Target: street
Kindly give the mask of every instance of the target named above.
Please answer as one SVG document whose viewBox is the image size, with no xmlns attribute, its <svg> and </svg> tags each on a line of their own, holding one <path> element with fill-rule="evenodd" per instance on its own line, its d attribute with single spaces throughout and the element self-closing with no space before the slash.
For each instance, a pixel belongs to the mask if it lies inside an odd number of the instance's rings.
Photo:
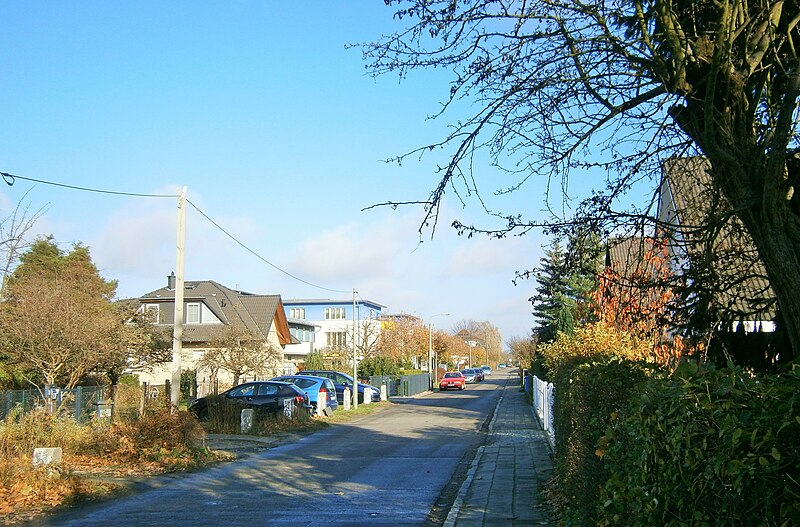
<svg viewBox="0 0 800 527">
<path fill-rule="evenodd" d="M 495 407 L 508 374 L 500 369 L 482 383 L 470 384 L 466 390 L 435 393 L 415 398 L 394 398 L 391 408 L 346 424 L 341 424 L 251 457 L 195 473 L 154 479 L 146 490 L 92 506 L 85 506 L 36 523 L 49 526 L 220 526 L 237 525 L 260 526 L 383 525 L 428 526 L 440 523 L 452 497 L 452 490 L 457 489 L 475 450 L 485 438 L 481 428 Z"/>
</svg>

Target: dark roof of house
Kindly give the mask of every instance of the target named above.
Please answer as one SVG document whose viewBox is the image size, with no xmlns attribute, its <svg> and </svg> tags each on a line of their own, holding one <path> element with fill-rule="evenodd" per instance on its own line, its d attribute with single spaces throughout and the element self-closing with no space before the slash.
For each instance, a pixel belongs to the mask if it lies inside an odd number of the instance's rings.
<svg viewBox="0 0 800 527">
<path fill-rule="evenodd" d="M 209 281 L 185 281 L 184 286 L 184 302 L 201 302 L 207 306 L 223 324 L 243 328 L 266 339 L 274 322 L 277 322 L 276 331 L 282 344 L 291 341 L 280 295 L 257 295 L 231 289 L 216 282 Z M 186 324 L 183 328 L 183 341 L 197 343 L 210 341 L 219 335 L 221 326 L 216 324 Z M 139 303 L 168 303 L 174 306 L 175 290 L 167 287 L 163 287 L 140 296 Z M 159 324 L 174 325 L 174 310 L 161 310 Z"/>
<path fill-rule="evenodd" d="M 629 237 L 613 238 L 608 241 L 606 256 L 606 267 L 611 268 L 622 276 L 630 276 L 647 270 L 647 262 L 645 256 L 647 252 L 650 248 L 647 243 L 645 237 L 635 236 Z"/>
<path fill-rule="evenodd" d="M 775 315 L 774 294 L 769 284 L 765 268 L 757 253 L 754 243 L 740 221 L 732 213 L 731 208 L 719 189 L 715 187 L 708 171 L 710 165 L 705 159 L 698 157 L 686 158 L 673 158 L 664 162 L 663 181 L 661 200 L 671 200 L 673 208 L 661 221 L 666 223 L 664 232 L 670 236 L 672 245 L 679 248 L 686 261 L 684 271 L 696 281 L 701 277 L 712 285 L 711 306 L 720 312 L 750 319 L 771 320 Z"/>
</svg>

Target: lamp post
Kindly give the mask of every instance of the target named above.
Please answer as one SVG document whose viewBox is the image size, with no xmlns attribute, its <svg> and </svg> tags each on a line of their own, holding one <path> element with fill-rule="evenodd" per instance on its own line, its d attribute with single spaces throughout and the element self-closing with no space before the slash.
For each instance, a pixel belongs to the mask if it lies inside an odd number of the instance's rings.
<svg viewBox="0 0 800 527">
<path fill-rule="evenodd" d="M 450 315 L 449 311 L 433 315 L 429 319 L 429 343 L 428 358 L 429 380 L 429 389 L 433 391 L 434 383 L 434 376 L 433 365 L 432 332 L 432 323 L 430 320 L 437 316 L 448 316 Z"/>
</svg>

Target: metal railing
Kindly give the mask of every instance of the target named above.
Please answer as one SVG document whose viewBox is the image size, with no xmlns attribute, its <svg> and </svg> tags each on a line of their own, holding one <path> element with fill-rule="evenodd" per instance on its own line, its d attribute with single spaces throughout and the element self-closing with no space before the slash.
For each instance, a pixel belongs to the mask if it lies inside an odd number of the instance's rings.
<svg viewBox="0 0 800 527">
<path fill-rule="evenodd" d="M 0 392 L 0 420 L 4 420 L 14 411 L 18 411 L 24 414 L 39 408 L 49 408 L 63 416 L 73 417 L 79 422 L 85 422 L 102 410 L 101 406 L 105 399 L 106 391 L 106 386 L 89 386 L 66 389 L 51 387 L 44 390 L 20 390 Z"/>
</svg>

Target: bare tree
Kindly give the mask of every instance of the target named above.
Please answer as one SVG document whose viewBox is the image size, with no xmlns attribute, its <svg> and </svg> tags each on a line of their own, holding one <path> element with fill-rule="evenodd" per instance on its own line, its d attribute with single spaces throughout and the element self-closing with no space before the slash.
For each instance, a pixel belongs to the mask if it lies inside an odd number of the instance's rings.
<svg viewBox="0 0 800 527">
<path fill-rule="evenodd" d="M 20 254 L 30 247 L 32 243 L 27 237 L 37 222 L 46 211 L 48 207 L 44 206 L 33 212 L 30 203 L 22 204 L 30 191 L 27 191 L 17 203 L 14 208 L 0 223 L 0 248 L 2 271 L 2 283 L 0 283 L 0 298 L 4 290 L 7 278 L 18 262 Z"/>
<path fill-rule="evenodd" d="M 453 110 L 460 98 L 470 101 L 477 112 L 455 118 L 451 133 L 438 142 L 397 157 L 397 161 L 438 148 L 448 148 L 449 160 L 441 169 L 441 179 L 423 204 L 427 213 L 421 226 L 435 226 L 446 191 L 481 197 L 487 183 L 472 171 L 484 150 L 503 176 L 492 185 L 497 193 L 520 191 L 540 176 L 547 180 L 545 204 L 552 205 L 550 191 L 563 190 L 564 207 L 570 207 L 569 177 L 577 168 L 595 177 L 593 194 L 575 208 L 573 216 L 551 208 L 552 216 L 542 221 L 528 218 L 525 211 L 487 211 L 504 222 L 497 228 L 477 227 L 459 222 L 453 224 L 462 233 L 483 232 L 500 237 L 542 226 L 555 230 L 575 222 L 594 225 L 597 232 L 611 231 L 624 222 L 638 222 L 653 215 L 654 201 L 640 200 L 644 188 L 654 193 L 663 160 L 675 156 L 703 156 L 708 160 L 713 183 L 751 236 L 764 263 L 796 355 L 800 347 L 800 235 L 800 163 L 797 108 L 800 95 L 800 64 L 796 44 L 800 39 L 800 11 L 796 0 L 723 0 L 714 2 L 652 0 L 606 1 L 550 0 L 515 1 L 497 0 L 387 0 L 397 6 L 396 18 L 409 21 L 408 29 L 363 47 L 369 70 L 376 75 L 394 71 L 402 76 L 418 68 L 446 68 L 454 74 L 441 114 Z M 633 189 L 635 198 L 624 197 Z"/>
<path fill-rule="evenodd" d="M 219 336 L 209 342 L 209 349 L 200 360 L 200 364 L 214 369 L 227 371 L 232 375 L 234 385 L 239 384 L 240 378 L 247 373 L 257 376 L 270 376 L 276 373 L 278 364 L 282 358 L 282 350 L 264 340 L 262 336 L 254 334 L 247 329 L 236 325 L 227 325 L 220 331 Z"/>
</svg>

